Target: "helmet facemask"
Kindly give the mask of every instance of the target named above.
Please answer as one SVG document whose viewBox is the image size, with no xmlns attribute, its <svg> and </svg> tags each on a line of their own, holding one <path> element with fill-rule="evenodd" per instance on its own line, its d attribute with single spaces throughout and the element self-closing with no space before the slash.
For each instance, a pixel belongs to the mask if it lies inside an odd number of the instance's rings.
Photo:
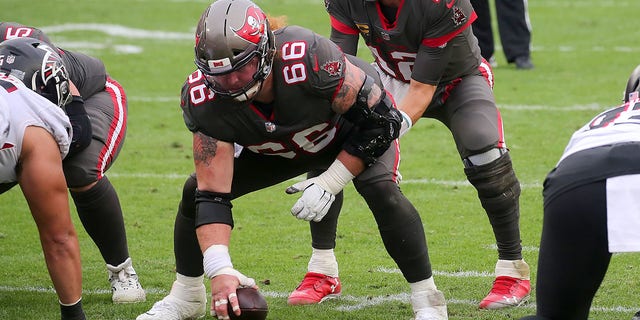
<svg viewBox="0 0 640 320">
<path fill-rule="evenodd" d="M 62 107 L 72 100 L 72 96 L 70 93 L 69 83 L 65 67 L 49 52 L 45 56 L 41 70 L 35 72 L 32 77 L 31 84 L 31 89 L 60 107 Z"/>
<path fill-rule="evenodd" d="M 265 15 L 256 5 L 249 1 L 230 1 L 220 0 L 213 3 L 201 17 L 196 33 L 195 62 L 198 68 L 204 75 L 208 86 L 214 93 L 239 101 L 251 100 L 260 90 L 264 81 L 269 75 L 271 71 L 275 49 L 274 37 Z"/>
</svg>

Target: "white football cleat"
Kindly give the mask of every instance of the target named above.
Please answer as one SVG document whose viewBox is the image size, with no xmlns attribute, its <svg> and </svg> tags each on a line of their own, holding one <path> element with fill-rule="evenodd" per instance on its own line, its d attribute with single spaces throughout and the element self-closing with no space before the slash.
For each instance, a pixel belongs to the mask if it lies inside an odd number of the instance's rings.
<svg viewBox="0 0 640 320">
<path fill-rule="evenodd" d="M 146 294 L 139 282 L 138 277 L 132 265 L 131 258 L 127 258 L 123 263 L 115 267 L 107 263 L 108 279 L 111 285 L 112 291 L 112 301 L 115 303 L 131 303 L 142 302 L 146 300 Z"/>
<path fill-rule="evenodd" d="M 443 292 L 437 290 L 430 290 L 415 292 L 411 294 L 411 302 L 414 312 L 414 320 L 447 320 L 448 316 L 446 302 Z"/>
<path fill-rule="evenodd" d="M 138 316 L 135 320 L 191 320 L 203 318 L 206 314 L 206 306 L 207 302 L 206 291 L 204 284 L 194 287 L 188 287 L 181 283 L 174 281 L 171 291 L 166 297 L 154 304 L 150 310 L 145 313 Z"/>
</svg>

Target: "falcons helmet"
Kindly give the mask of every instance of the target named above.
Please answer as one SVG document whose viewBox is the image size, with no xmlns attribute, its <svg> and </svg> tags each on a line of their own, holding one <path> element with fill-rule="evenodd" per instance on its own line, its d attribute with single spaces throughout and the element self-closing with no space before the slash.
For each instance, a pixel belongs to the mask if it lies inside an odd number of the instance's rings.
<svg viewBox="0 0 640 320">
<path fill-rule="evenodd" d="M 6 40 L 0 43 L 0 72 L 13 76 L 23 82 L 26 86 L 49 100 L 58 106 L 62 107 L 72 99 L 69 86 L 68 74 L 58 53 L 46 43 L 40 40 L 24 37 Z"/>
<path fill-rule="evenodd" d="M 198 68 L 204 75 L 210 89 L 217 94 L 232 98 L 238 101 L 245 101 L 251 99 L 259 92 L 263 82 L 271 72 L 275 48 L 274 37 L 265 14 L 256 4 L 247 0 L 218 0 L 209 6 L 202 15 L 198 23 L 195 35 L 195 62 Z"/>
<path fill-rule="evenodd" d="M 638 65 L 631 74 L 628 80 L 624 95 L 624 102 L 628 102 L 630 98 L 630 94 L 634 93 L 635 92 L 640 92 L 640 65 Z"/>
</svg>

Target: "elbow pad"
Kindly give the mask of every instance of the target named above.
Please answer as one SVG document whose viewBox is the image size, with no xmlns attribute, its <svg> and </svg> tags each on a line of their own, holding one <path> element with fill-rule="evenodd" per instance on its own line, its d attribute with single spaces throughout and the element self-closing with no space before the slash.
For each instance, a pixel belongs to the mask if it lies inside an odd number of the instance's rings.
<svg viewBox="0 0 640 320">
<path fill-rule="evenodd" d="M 84 102 L 82 98 L 78 96 L 74 96 L 71 102 L 64 107 L 65 112 L 68 116 L 73 129 L 73 134 L 69 153 L 67 157 L 69 157 L 85 149 L 91 143 L 92 135 L 92 129 L 90 119 L 84 106 Z"/>
</svg>

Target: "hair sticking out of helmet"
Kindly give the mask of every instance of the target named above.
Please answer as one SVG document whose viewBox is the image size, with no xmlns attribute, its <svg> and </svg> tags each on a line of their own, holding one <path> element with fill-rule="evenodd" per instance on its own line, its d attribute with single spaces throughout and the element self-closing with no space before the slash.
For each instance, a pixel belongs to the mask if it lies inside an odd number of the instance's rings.
<svg viewBox="0 0 640 320">
<path fill-rule="evenodd" d="M 62 107 L 69 102 L 72 98 L 70 91 L 69 78 L 61 58 L 56 51 L 44 42 L 33 38 L 22 37 L 18 38 L 10 39 L 0 43 L 0 72 L 10 75 L 23 82 L 27 87 L 46 98 L 58 106 Z"/>
<path fill-rule="evenodd" d="M 631 74 L 628 80 L 624 95 L 624 103 L 629 102 L 630 99 L 633 94 L 637 99 L 640 92 L 640 65 L 638 65 Z"/>
<path fill-rule="evenodd" d="M 195 35 L 195 63 L 204 76 L 209 87 L 214 93 L 240 101 L 251 100 L 260 90 L 264 81 L 269 75 L 271 71 L 275 49 L 274 37 L 265 13 L 253 2 L 246 0 L 218 0 L 209 6 L 202 15 L 198 23 Z"/>
</svg>

